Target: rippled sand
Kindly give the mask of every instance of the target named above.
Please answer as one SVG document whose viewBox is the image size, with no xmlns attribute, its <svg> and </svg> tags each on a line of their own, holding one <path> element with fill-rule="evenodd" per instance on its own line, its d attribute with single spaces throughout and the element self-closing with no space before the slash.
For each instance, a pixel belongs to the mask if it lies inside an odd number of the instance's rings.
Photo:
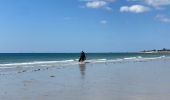
<svg viewBox="0 0 170 100">
<path fill-rule="evenodd" d="M 117 64 L 111 63 L 95 64 L 77 65 L 61 67 L 57 67 L 46 69 L 38 69 L 31 71 L 30 69 L 25 71 L 15 72 L 17 73 L 0 74 L 0 100 L 170 100 L 170 60 L 152 60 L 154 61 L 141 62 L 137 62 L 115 63 Z"/>
</svg>

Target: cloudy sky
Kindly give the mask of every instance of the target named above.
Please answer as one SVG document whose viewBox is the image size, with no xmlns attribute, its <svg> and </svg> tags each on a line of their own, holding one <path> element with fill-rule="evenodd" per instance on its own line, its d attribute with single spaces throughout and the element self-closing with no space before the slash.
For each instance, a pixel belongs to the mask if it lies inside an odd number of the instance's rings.
<svg viewBox="0 0 170 100">
<path fill-rule="evenodd" d="M 138 51 L 146 49 L 153 49 L 170 48 L 170 0 L 0 0 L 0 52 L 79 52 L 84 49 L 87 52 L 119 52 L 134 51 Z"/>
</svg>

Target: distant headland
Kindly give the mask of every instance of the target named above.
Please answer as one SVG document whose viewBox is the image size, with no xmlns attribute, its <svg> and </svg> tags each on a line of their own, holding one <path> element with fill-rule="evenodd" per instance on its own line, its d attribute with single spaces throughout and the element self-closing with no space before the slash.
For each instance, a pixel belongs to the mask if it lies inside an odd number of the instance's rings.
<svg viewBox="0 0 170 100">
<path fill-rule="evenodd" d="M 162 48 L 164 49 L 156 50 L 157 49 L 149 50 L 144 50 L 140 52 L 142 53 L 170 53 L 170 49 Z"/>
</svg>

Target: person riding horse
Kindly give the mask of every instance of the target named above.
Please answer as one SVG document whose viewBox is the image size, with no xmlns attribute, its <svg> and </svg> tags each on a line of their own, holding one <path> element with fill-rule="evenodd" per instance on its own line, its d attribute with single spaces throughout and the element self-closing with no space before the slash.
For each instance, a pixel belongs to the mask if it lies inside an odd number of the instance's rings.
<svg viewBox="0 0 170 100">
<path fill-rule="evenodd" d="M 80 55 L 79 62 L 84 62 L 86 60 L 86 56 L 84 52 L 82 51 Z"/>
</svg>

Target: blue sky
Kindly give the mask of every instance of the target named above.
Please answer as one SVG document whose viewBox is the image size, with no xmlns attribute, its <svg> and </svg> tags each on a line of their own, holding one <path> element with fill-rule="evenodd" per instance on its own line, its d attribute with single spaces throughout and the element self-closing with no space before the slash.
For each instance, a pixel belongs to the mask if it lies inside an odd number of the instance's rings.
<svg viewBox="0 0 170 100">
<path fill-rule="evenodd" d="M 87 52 L 121 52 L 138 51 L 146 49 L 153 49 L 170 48 L 170 0 L 0 0 L 0 52 L 79 52 L 83 50 Z"/>
</svg>

